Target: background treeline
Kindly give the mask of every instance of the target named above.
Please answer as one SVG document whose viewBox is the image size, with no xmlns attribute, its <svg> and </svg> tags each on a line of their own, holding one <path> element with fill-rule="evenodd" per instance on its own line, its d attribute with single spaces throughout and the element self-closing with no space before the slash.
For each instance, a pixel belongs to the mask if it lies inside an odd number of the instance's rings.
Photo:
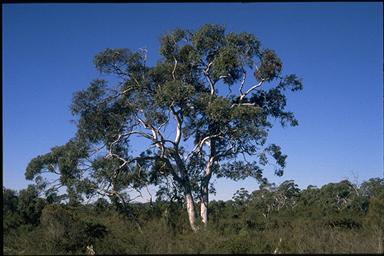
<svg viewBox="0 0 384 256">
<path fill-rule="evenodd" d="M 330 183 L 319 188 L 311 186 L 302 190 L 291 180 L 283 182 L 279 186 L 271 185 L 263 186 L 252 193 L 240 188 L 230 201 L 211 201 L 210 206 L 210 221 L 207 229 L 200 228 L 199 232 L 193 233 L 189 227 L 183 201 L 166 201 L 158 199 L 149 203 L 129 203 L 125 205 L 100 199 L 90 204 L 72 204 L 64 203 L 64 198 L 54 194 L 41 198 L 37 189 L 32 185 L 18 192 L 3 187 L 3 254 L 86 254 L 86 246 L 92 246 L 96 254 L 176 253 L 383 253 L 384 223 L 384 179 L 374 177 L 358 186 L 352 182 L 345 180 L 338 183 Z"/>
</svg>

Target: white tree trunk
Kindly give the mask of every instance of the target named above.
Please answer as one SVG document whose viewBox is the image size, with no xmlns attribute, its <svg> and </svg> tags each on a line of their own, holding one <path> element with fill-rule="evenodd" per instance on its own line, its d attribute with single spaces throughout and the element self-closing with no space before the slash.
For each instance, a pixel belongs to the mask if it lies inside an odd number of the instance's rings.
<svg viewBox="0 0 384 256">
<path fill-rule="evenodd" d="M 191 185 L 189 179 L 189 178 L 186 174 L 186 170 L 183 162 L 178 154 L 175 154 L 175 160 L 179 171 L 181 176 L 181 178 L 177 178 L 179 183 L 183 186 L 184 190 L 184 196 L 187 209 L 188 217 L 191 228 L 195 233 L 199 229 L 196 225 L 196 217 L 195 213 L 194 202 L 191 189 Z"/>
<path fill-rule="evenodd" d="M 201 194 L 200 211 L 201 220 L 204 225 L 204 227 L 206 227 L 208 223 L 208 199 L 209 201 L 208 194 L 208 186 L 203 186 L 201 190 L 202 196 Z"/>
<path fill-rule="evenodd" d="M 201 195 L 200 200 L 200 212 L 201 220 L 204 225 L 204 227 L 206 227 L 208 223 L 208 213 L 209 193 L 209 183 L 211 176 L 212 172 L 213 158 L 211 158 L 208 163 L 205 170 L 205 175 L 201 183 L 200 191 Z"/>
<path fill-rule="evenodd" d="M 195 213 L 194 204 L 192 196 L 190 192 L 186 192 L 188 193 L 185 193 L 185 198 L 187 209 L 189 221 L 191 227 L 194 232 L 196 232 L 198 229 L 196 225 L 196 220 Z"/>
</svg>

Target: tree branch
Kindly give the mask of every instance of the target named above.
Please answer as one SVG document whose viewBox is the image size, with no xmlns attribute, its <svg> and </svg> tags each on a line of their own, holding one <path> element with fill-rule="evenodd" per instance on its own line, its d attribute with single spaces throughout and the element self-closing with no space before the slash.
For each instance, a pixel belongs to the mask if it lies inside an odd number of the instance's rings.
<svg viewBox="0 0 384 256">
<path fill-rule="evenodd" d="M 254 85 L 244 93 L 241 93 L 239 101 L 241 102 L 243 98 L 249 94 L 251 92 L 262 85 L 265 80 L 263 78 L 260 82 Z M 242 91 L 242 88 L 241 89 Z"/>
<path fill-rule="evenodd" d="M 176 80 L 175 75 L 176 68 L 178 63 L 177 59 L 174 57 L 174 67 L 172 72 L 172 76 L 174 80 Z"/>
<path fill-rule="evenodd" d="M 243 76 L 240 86 L 240 90 L 239 88 L 240 92 L 240 96 L 241 95 L 245 94 L 243 92 L 243 88 L 246 78 L 246 71 L 245 73 L 244 71 Z"/>
<path fill-rule="evenodd" d="M 210 135 L 205 137 L 201 140 L 200 141 L 194 148 L 188 156 L 187 155 L 186 161 L 194 154 L 195 154 L 201 151 L 202 148 L 207 141 L 207 140 L 218 137 L 221 138 L 223 138 L 224 137 L 219 135 L 222 133 L 218 133 L 220 134 Z"/>
<path fill-rule="evenodd" d="M 256 106 L 256 104 L 254 103 L 236 103 L 232 104 L 230 108 L 232 108 L 236 106 Z"/>
<path fill-rule="evenodd" d="M 214 84 L 212 80 L 209 75 L 209 71 L 211 66 L 213 63 L 213 61 L 209 63 L 207 67 L 204 71 L 204 74 L 210 86 L 210 94 L 213 95 L 215 91 Z"/>
<path fill-rule="evenodd" d="M 174 141 L 176 147 L 178 147 L 179 143 L 180 143 L 181 135 L 182 120 L 179 116 L 178 114 L 172 106 L 170 108 L 172 113 L 175 118 L 176 124 L 177 125 L 176 130 L 176 135 Z"/>
</svg>

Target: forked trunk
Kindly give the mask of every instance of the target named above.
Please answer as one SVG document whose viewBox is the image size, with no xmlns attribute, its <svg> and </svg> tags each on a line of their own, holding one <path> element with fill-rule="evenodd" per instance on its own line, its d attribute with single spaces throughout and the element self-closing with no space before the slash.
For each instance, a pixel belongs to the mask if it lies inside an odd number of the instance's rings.
<svg viewBox="0 0 384 256">
<path fill-rule="evenodd" d="M 178 154 L 175 154 L 175 158 L 178 170 L 180 171 L 181 177 L 180 179 L 176 174 L 175 176 L 179 183 L 183 186 L 184 190 L 184 196 L 186 204 L 188 216 L 188 219 L 192 230 L 195 232 L 199 229 L 196 225 L 196 218 L 194 204 L 190 182 L 188 177 L 186 174 L 186 170 L 183 162 Z"/>
</svg>

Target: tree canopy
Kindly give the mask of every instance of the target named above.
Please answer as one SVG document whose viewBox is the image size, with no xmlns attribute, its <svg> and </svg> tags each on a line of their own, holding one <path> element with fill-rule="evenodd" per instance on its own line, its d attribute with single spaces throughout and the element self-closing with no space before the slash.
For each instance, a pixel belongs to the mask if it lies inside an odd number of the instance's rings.
<svg viewBox="0 0 384 256">
<path fill-rule="evenodd" d="M 123 204 L 129 201 L 129 188 L 138 190 L 150 184 L 158 185 L 160 190 L 185 201 L 192 230 L 197 230 L 195 215 L 195 201 L 199 198 L 201 220 L 206 225 L 208 220 L 208 197 L 212 175 L 236 180 L 253 177 L 263 184 L 267 183 L 263 170 L 268 163 L 274 163 L 276 175 L 283 175 L 287 157 L 277 144 L 267 144 L 268 133 L 273 124 L 273 120 L 279 120 L 282 125 L 296 126 L 298 122 L 292 113 L 286 110 L 286 91 L 297 91 L 303 88 L 301 79 L 294 74 L 284 74 L 282 61 L 273 50 L 262 47 L 260 41 L 250 33 L 226 33 L 224 26 L 207 24 L 194 31 L 177 29 L 163 35 L 160 40 L 161 59 L 152 67 L 147 64 L 147 50 L 132 51 L 127 49 L 106 49 L 95 56 L 94 61 L 97 70 L 112 80 L 96 79 L 85 89 L 75 93 L 71 106 L 71 112 L 76 117 L 77 133 L 65 145 L 52 148 L 51 152 L 32 159 L 26 170 L 26 179 L 35 179 L 41 187 L 54 194 L 60 186 L 65 186 L 71 202 L 76 203 L 84 196 L 100 195 L 107 196 Z M 44 172 L 58 176 L 56 183 L 43 177 Z"/>
</svg>

